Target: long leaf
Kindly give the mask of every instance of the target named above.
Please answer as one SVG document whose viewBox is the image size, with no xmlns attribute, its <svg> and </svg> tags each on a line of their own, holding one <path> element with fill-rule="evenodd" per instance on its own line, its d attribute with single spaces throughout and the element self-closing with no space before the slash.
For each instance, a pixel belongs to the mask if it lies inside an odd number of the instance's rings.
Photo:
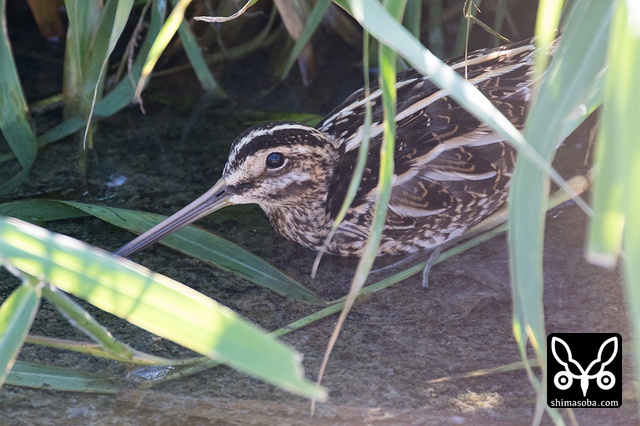
<svg viewBox="0 0 640 426">
<path fill-rule="evenodd" d="M 14 217 L 26 221 L 37 224 L 41 224 L 50 221 L 84 217 L 89 214 L 67 204 L 53 200 L 43 199 L 27 199 L 0 204 L 0 216 Z"/>
<path fill-rule="evenodd" d="M 529 113 L 525 134 L 527 140 L 549 161 L 562 140 L 565 122 L 581 112 L 586 101 L 591 98 L 591 94 L 601 82 L 600 76 L 604 67 L 608 34 L 613 7 L 611 3 L 594 0 L 582 0 L 576 2 L 568 19 L 559 48 L 548 72 L 550 78 L 543 80 L 536 100 Z M 523 157 L 519 157 L 514 175 L 510 197 L 511 215 L 510 242 L 512 246 L 513 276 L 516 281 L 523 284 L 518 287 L 532 292 L 516 301 L 525 310 L 532 300 L 541 300 L 541 253 L 545 207 L 549 184 L 548 178 Z M 533 343 L 535 347 L 543 342 L 537 340 L 544 335 L 539 322 L 540 312 L 531 314 L 535 321 L 526 322 L 522 325 L 532 326 L 537 339 Z"/>
<path fill-rule="evenodd" d="M 288 74 L 300 54 L 311 38 L 320 23 L 322 18 L 329 7 L 331 3 L 331 0 L 318 0 L 309 16 L 301 34 L 296 41 L 292 50 L 285 64 L 284 69 L 281 75 L 281 79 L 284 79 Z"/>
<path fill-rule="evenodd" d="M 561 16 L 564 0 L 540 0 L 538 7 L 535 32 L 537 46 L 546 46 L 554 40 L 556 31 Z M 536 78 L 540 77 L 542 72 L 546 69 L 548 56 L 544 55 L 539 55 L 536 59 Z"/>
<path fill-rule="evenodd" d="M 468 82 L 429 51 L 406 29 L 391 17 L 376 0 L 362 0 L 357 3 L 363 6 L 357 15 L 351 9 L 351 2 L 344 0 L 333 0 L 354 16 L 362 26 L 381 42 L 391 47 L 417 70 L 426 75 L 438 86 L 447 89 L 453 99 L 465 108 L 479 120 L 487 125 L 516 148 L 520 157 L 526 158 L 550 176 L 551 180 L 561 188 L 571 194 L 572 190 L 564 180 L 532 146 L 528 144 L 523 136 L 507 118 L 474 86 Z M 576 203 L 585 210 L 590 209 L 583 200 L 577 198 Z"/>
<path fill-rule="evenodd" d="M 214 93 L 220 97 L 225 97 L 224 93 L 215 79 L 208 66 L 203 54 L 202 50 L 198 44 L 194 35 L 187 22 L 183 20 L 178 29 L 178 32 L 184 49 L 195 73 L 198 78 L 203 89 L 208 92 Z M 171 0 L 174 7 L 178 2 L 178 0 Z"/>
<path fill-rule="evenodd" d="M 39 306 L 41 295 L 40 284 L 25 278 L 25 282 L 12 293 L 3 303 L 0 307 L 0 386 L 1 388 L 10 371 L 27 335 Z M 6 261 L 1 251 L 0 253 L 0 259 Z"/>
<path fill-rule="evenodd" d="M 97 100 L 102 97 L 102 83 L 109 58 L 127 23 L 133 4 L 133 0 L 108 0 L 102 12 L 98 28 L 94 36 L 83 68 L 84 84 L 83 96 L 86 96 L 87 110 L 82 112 L 87 115 L 87 125 L 85 131 L 84 144 L 85 148 L 89 139 L 88 147 L 92 147 L 91 138 L 88 139 L 91 121 Z"/>
<path fill-rule="evenodd" d="M 152 0 L 152 6 L 150 10 L 151 17 L 148 25 L 145 39 L 139 49 L 138 54 L 129 71 L 129 77 L 122 79 L 112 90 L 96 103 L 93 113 L 94 118 L 102 118 L 111 116 L 127 106 L 132 102 L 135 90 L 134 83 L 139 79 L 143 63 L 153 43 L 161 28 L 164 17 L 163 13 L 166 9 L 166 0 Z M 38 137 L 38 145 L 42 147 L 73 134 L 82 129 L 86 124 L 86 119 L 80 116 L 76 116 L 68 119 Z"/>
<path fill-rule="evenodd" d="M 596 164 L 594 174 L 594 215 L 590 227 L 587 256 L 590 261 L 608 267 L 615 267 L 618 256 L 622 253 L 627 299 L 631 326 L 636 379 L 640 378 L 640 193 L 640 145 L 637 138 L 640 133 L 640 106 L 638 102 L 640 95 L 640 11 L 637 2 L 620 0 L 617 4 L 609 47 L 610 66 L 607 72 L 600 129 L 596 149 Z"/>
<path fill-rule="evenodd" d="M 162 240 L 162 244 L 251 281 L 263 287 L 288 297 L 310 304 L 323 305 L 325 302 L 301 284 L 260 258 L 227 240 L 198 228 L 191 226 L 183 229 Z M 45 200 L 26 200 L 0 204 L 0 214 L 20 218 L 24 220 L 40 222 L 91 215 L 119 227 L 141 234 L 167 217 L 124 209 L 67 201 Z"/>
<path fill-rule="evenodd" d="M 5 0 L 0 0 L 0 130 L 19 163 L 22 170 L 8 181 L 0 184 L 0 194 L 8 193 L 17 187 L 27 176 L 37 154 L 37 143 L 35 135 L 29 121 L 28 108 L 15 65 L 8 36 L 5 13 Z"/>
<path fill-rule="evenodd" d="M 601 83 L 611 16 L 613 10 L 611 2 L 602 2 L 598 0 L 585 0 L 575 2 L 566 23 L 557 53 L 539 89 L 538 95 L 530 110 L 524 134 L 527 141 L 550 163 L 564 135 L 566 122 L 585 114 L 584 104 L 589 100 L 594 101 L 592 94 Z M 510 213 L 509 244 L 512 276 L 514 283 L 513 291 L 514 309 L 514 331 L 523 361 L 527 359 L 526 347 L 527 341 L 531 342 L 543 371 L 542 383 L 538 381 L 532 371 L 528 370 L 530 380 L 539 391 L 539 401 L 546 401 L 546 388 L 540 384 L 546 382 L 545 360 L 546 356 L 546 339 L 542 299 L 543 287 L 542 258 L 544 222 L 549 185 L 549 178 L 524 157 L 520 155 L 516 164 L 509 199 Z M 553 412 L 553 416 L 558 418 L 557 413 Z M 536 416 L 541 417 L 541 410 Z M 539 407 L 547 405 L 542 402 Z"/>
<path fill-rule="evenodd" d="M 379 60 L 381 68 L 380 81 L 384 111 L 384 126 L 383 139 L 380 150 L 380 162 L 379 179 L 377 189 L 379 194 L 375 203 L 372 223 L 362 256 L 356 269 L 349 293 L 333 333 L 328 344 L 318 377 L 318 383 L 321 382 L 329 357 L 346 317 L 365 282 L 373 264 L 381 241 L 386 219 L 388 204 L 391 194 L 394 166 L 396 127 L 395 123 L 396 103 L 396 62 L 397 56 L 394 50 L 388 46 L 380 43 Z M 406 4 L 406 0 L 390 0 L 386 3 L 388 12 L 388 16 L 401 20 Z M 366 7 L 360 0 L 350 0 L 350 6 L 358 20 L 364 19 L 363 11 Z"/>
<path fill-rule="evenodd" d="M 49 283 L 133 324 L 209 357 L 214 358 L 238 370 L 304 396 L 325 399 L 326 391 L 303 379 L 300 355 L 241 318 L 232 311 L 209 298 L 169 278 L 152 272 L 125 259 L 118 258 L 73 239 L 12 218 L 0 218 L 0 256 L 13 267 L 28 274 L 46 279 Z"/>
<path fill-rule="evenodd" d="M 54 288 L 47 287 L 43 289 L 43 295 L 47 301 L 54 305 L 64 315 L 67 320 L 94 340 L 107 352 L 115 358 L 126 359 L 130 359 L 134 357 L 134 351 L 126 345 L 120 342 L 106 329 L 101 325 L 82 307 L 64 293 Z"/>
<path fill-rule="evenodd" d="M 614 267 L 622 246 L 625 222 L 633 217 L 627 207 L 627 200 L 631 200 L 637 189 L 634 182 L 629 180 L 633 171 L 637 166 L 634 148 L 637 144 L 639 108 L 634 97 L 638 91 L 637 61 L 640 60 L 634 42 L 633 31 L 625 20 L 633 21 L 634 15 L 619 11 L 625 8 L 624 1 L 619 1 L 616 22 L 612 29 L 612 38 L 609 44 L 610 65 L 607 72 L 605 90 L 606 102 L 602 110 L 601 128 L 599 132 L 595 154 L 596 160 L 594 171 L 594 216 L 590 225 L 589 246 L 587 251 L 588 261 L 609 267 Z"/>
<path fill-rule="evenodd" d="M 184 18 L 184 14 L 188 5 L 190 4 L 192 0 L 179 0 L 175 5 L 173 9 L 153 43 L 146 57 L 139 80 L 136 87 L 135 94 L 136 101 L 141 102 L 141 93 L 147 83 L 151 73 L 162 53 L 177 31 Z"/>
<path fill-rule="evenodd" d="M 352 285 L 351 291 L 354 295 L 345 306 L 345 316 L 357 294 L 364 284 L 375 259 L 385 225 L 387 209 L 391 194 L 394 165 L 396 129 L 395 121 L 396 105 L 396 62 L 397 56 L 394 50 L 381 43 L 379 47 L 380 79 L 380 86 L 382 90 L 382 99 L 384 110 L 384 128 L 383 139 L 380 150 L 380 164 L 378 190 L 378 197 L 375 203 L 372 224 L 362 257 L 358 265 Z M 402 17 L 407 1 L 399 0 L 391 0 L 386 3 L 389 14 L 399 21 Z M 355 0 L 350 2 L 357 19 L 364 19 L 364 15 L 359 15 L 366 6 L 359 1 Z"/>
<path fill-rule="evenodd" d="M 64 117 L 82 116 L 86 123 L 91 106 L 90 101 L 93 97 L 93 92 L 98 89 L 98 75 L 100 68 L 93 79 L 87 75 L 86 64 L 91 63 L 90 56 L 91 42 L 99 25 L 103 2 L 85 2 L 78 0 L 65 0 L 65 7 L 67 14 L 68 24 L 65 53 L 63 90 L 64 102 Z"/>
<path fill-rule="evenodd" d="M 17 361 L 12 370 L 7 378 L 6 383 L 10 385 L 59 391 L 66 391 L 88 393 L 96 393 L 115 394 L 122 390 L 124 386 L 124 382 L 91 372 L 70 368 L 29 362 Z"/>
<path fill-rule="evenodd" d="M 222 238 L 198 228 L 191 226 L 176 232 L 164 239 L 161 243 L 176 250 L 199 259 L 247 279 L 261 286 L 286 296 L 311 304 L 324 305 L 323 301 L 310 291 L 297 282 L 263 260 L 238 246 Z M 65 202 L 68 204 L 115 225 L 137 233 L 142 233 L 164 220 L 165 216 L 122 209 L 83 204 L 84 203 Z"/>
</svg>

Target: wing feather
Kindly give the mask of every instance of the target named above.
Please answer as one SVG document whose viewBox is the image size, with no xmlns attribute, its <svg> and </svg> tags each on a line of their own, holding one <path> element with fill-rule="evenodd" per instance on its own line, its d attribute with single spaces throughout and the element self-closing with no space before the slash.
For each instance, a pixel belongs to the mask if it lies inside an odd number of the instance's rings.
<svg viewBox="0 0 640 426">
<path fill-rule="evenodd" d="M 479 221 L 499 207 L 504 202 L 515 155 L 513 149 L 500 137 L 454 101 L 450 96 L 414 70 L 408 70 L 398 75 L 397 94 L 395 179 L 390 201 L 386 234 L 407 232 L 416 232 L 415 228 L 424 229 L 425 235 L 416 237 L 416 244 L 426 246 L 439 244 L 461 229 Z M 491 50 L 469 58 L 467 73 L 468 78 L 518 129 L 524 126 L 527 103 L 530 97 L 530 67 L 532 63 L 533 47 L 524 42 L 512 50 Z M 330 187 L 328 209 L 331 216 L 335 217 L 342 204 L 354 169 L 363 132 L 361 127 L 364 120 L 364 91 L 355 93 L 331 113 L 317 128 L 336 140 L 341 149 L 340 161 L 334 173 L 334 179 Z M 377 193 L 383 113 L 378 83 L 371 85 L 373 122 L 370 145 L 364 175 L 354 201 L 346 219 L 350 224 L 344 228 L 346 237 L 363 236 L 353 229 L 353 224 L 368 230 Z M 449 61 L 461 75 L 465 72 L 461 59 Z M 408 239 L 399 234 L 395 234 L 398 240 Z"/>
</svg>

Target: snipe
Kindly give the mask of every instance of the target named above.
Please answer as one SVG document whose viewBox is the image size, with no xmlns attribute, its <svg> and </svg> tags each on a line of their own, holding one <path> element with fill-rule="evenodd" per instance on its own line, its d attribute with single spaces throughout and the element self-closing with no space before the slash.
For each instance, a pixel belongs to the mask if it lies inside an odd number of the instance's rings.
<svg viewBox="0 0 640 426">
<path fill-rule="evenodd" d="M 427 78 L 412 69 L 397 75 L 397 142 L 393 188 L 379 255 L 416 252 L 437 247 L 453 239 L 497 210 L 505 203 L 515 156 L 514 150 L 498 135 L 470 114 Z M 235 140 L 221 178 L 208 192 L 166 220 L 119 249 L 116 254 L 126 256 L 144 248 L 180 228 L 226 206 L 234 204 L 257 203 L 262 208 L 279 234 L 306 247 L 317 250 L 321 248 L 344 199 L 362 140 L 365 105 L 364 92 L 361 88 L 334 110 L 315 128 L 291 122 L 282 122 L 259 125 L 248 129 Z M 468 79 L 519 129 L 524 125 L 531 84 L 531 67 L 536 53 L 533 44 L 529 40 L 499 48 L 479 50 L 464 58 L 452 59 L 447 63 L 462 75 L 466 71 Z M 367 238 L 376 196 L 383 115 L 379 85 L 372 84 L 369 98 L 373 112 L 370 148 L 365 171 L 355 200 L 327 249 L 328 253 L 344 256 L 361 254 Z"/>
</svg>

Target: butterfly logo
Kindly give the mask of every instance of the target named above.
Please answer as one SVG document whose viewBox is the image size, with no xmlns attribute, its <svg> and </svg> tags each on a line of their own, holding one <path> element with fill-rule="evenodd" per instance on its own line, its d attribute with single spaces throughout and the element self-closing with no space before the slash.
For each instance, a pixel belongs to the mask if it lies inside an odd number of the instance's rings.
<svg viewBox="0 0 640 426">
<path fill-rule="evenodd" d="M 551 340 L 551 349 L 554 357 L 558 363 L 564 367 L 564 371 L 557 372 L 554 377 L 554 385 L 561 390 L 565 390 L 571 387 L 574 379 L 579 380 L 583 395 L 585 398 L 589 386 L 590 380 L 595 379 L 598 386 L 603 390 L 609 390 L 615 385 L 616 379 L 613 373 L 605 370 L 608 365 L 613 361 L 617 354 L 618 350 L 618 341 L 616 337 L 612 337 L 603 342 L 599 349 L 597 357 L 584 369 L 573 357 L 571 350 L 565 341 L 554 335 Z M 613 345 L 611 356 L 605 361 L 602 360 L 605 349 L 608 345 Z M 581 373 L 577 374 L 571 371 L 571 366 L 574 366 Z M 567 359 L 563 360 L 561 355 L 566 355 Z M 591 371 L 597 369 L 597 373 Z M 559 350 L 562 346 L 563 350 Z"/>
</svg>

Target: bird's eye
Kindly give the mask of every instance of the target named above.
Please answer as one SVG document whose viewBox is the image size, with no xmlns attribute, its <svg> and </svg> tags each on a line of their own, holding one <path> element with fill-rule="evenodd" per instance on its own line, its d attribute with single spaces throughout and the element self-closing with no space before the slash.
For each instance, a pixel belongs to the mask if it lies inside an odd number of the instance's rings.
<svg viewBox="0 0 640 426">
<path fill-rule="evenodd" d="M 284 163 L 285 159 L 283 154 L 278 152 L 272 152 L 267 155 L 266 160 L 266 164 L 267 168 L 274 169 L 281 167 Z"/>
</svg>

